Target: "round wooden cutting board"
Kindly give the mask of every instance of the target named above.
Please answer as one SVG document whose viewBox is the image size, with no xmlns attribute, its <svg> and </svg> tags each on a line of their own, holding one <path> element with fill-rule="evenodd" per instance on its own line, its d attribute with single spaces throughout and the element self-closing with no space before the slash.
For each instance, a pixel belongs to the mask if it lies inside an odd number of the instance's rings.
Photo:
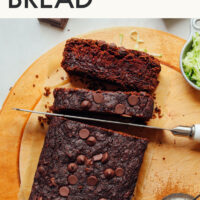
<svg viewBox="0 0 200 200">
<path fill-rule="evenodd" d="M 60 65 L 65 42 L 63 42 L 42 56 L 27 69 L 17 82 L 10 92 L 4 104 L 0 113 L 0 199 L 12 200 L 15 199 L 28 199 L 35 171 L 43 143 L 47 127 L 41 127 L 37 115 L 32 115 L 11 110 L 14 107 L 46 111 L 46 107 L 50 106 L 53 100 L 52 93 L 53 88 L 58 87 L 85 87 L 78 82 L 71 81 Z M 156 96 L 156 106 L 161 108 L 161 114 L 147 123 L 152 125 L 171 128 L 180 125 L 191 125 L 195 123 L 200 123 L 200 93 L 189 86 L 185 81 L 180 72 L 179 65 L 179 55 L 185 41 L 182 39 L 167 33 L 151 29 L 131 27 L 117 27 L 89 33 L 78 37 L 90 39 L 104 40 L 108 42 L 113 42 L 120 46 L 120 34 L 124 34 L 123 46 L 127 48 L 134 48 L 135 43 L 130 37 L 131 30 L 137 30 L 144 42 L 140 46 L 141 50 L 146 48 L 149 52 L 158 53 L 163 55 L 160 59 L 162 64 L 162 68 L 159 78 L 160 83 L 155 92 Z M 121 130 L 138 136 L 147 137 L 150 141 L 146 152 L 135 191 L 134 200 L 157 200 L 161 199 L 168 194 L 178 192 L 184 192 L 193 195 L 197 195 L 200 190 L 200 144 L 189 139 L 185 138 L 174 137 L 171 133 L 140 129 L 129 128 L 111 127 L 116 130 Z M 48 98 L 43 94 L 46 86 L 51 89 L 51 94 Z"/>
</svg>

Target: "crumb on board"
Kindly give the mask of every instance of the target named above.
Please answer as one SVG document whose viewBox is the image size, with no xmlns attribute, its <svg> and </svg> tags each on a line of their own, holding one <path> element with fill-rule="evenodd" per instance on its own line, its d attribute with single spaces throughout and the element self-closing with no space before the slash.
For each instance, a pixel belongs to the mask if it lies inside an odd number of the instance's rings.
<svg viewBox="0 0 200 200">
<path fill-rule="evenodd" d="M 166 160 L 166 158 L 164 157 L 161 159 Z"/>
<path fill-rule="evenodd" d="M 153 119 L 157 118 L 156 117 L 155 113 L 153 113 L 152 118 Z"/>
<path fill-rule="evenodd" d="M 51 94 L 50 89 L 51 88 L 46 87 L 44 88 L 45 92 L 42 94 L 45 94 L 43 95 L 47 97 Z"/>
<path fill-rule="evenodd" d="M 37 74 L 34 76 L 37 78 L 39 78 L 39 75 Z"/>
<path fill-rule="evenodd" d="M 33 89 L 35 86 L 35 84 L 33 84 Z"/>
<path fill-rule="evenodd" d="M 40 116 L 39 115 L 38 120 L 39 122 L 41 127 L 44 128 L 44 124 L 47 124 L 47 118 Z"/>
<path fill-rule="evenodd" d="M 15 93 L 12 94 L 15 95 Z"/>
<path fill-rule="evenodd" d="M 161 109 L 160 107 L 156 106 L 154 111 L 156 115 L 157 113 L 158 117 L 158 118 L 162 118 Z"/>
</svg>

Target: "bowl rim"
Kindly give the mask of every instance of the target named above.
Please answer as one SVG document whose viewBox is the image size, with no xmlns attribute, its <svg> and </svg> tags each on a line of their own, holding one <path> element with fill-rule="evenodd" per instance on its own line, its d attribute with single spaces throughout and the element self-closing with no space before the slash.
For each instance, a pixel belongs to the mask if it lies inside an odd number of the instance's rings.
<svg viewBox="0 0 200 200">
<path fill-rule="evenodd" d="M 199 87 L 192 82 L 186 75 L 183 67 L 183 57 L 186 52 L 185 53 L 186 49 L 186 46 L 187 48 L 190 44 L 191 46 L 192 41 L 192 37 L 190 40 L 186 42 L 181 51 L 180 58 L 180 64 L 179 62 L 180 66 L 181 72 L 184 78 L 187 82 L 188 83 L 190 83 L 188 84 L 197 90 L 200 91 L 200 87 Z"/>
</svg>

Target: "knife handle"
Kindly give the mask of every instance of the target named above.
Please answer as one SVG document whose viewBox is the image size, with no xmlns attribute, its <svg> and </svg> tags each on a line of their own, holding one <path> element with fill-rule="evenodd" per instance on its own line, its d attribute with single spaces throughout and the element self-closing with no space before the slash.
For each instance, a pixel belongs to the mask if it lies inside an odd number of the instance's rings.
<svg viewBox="0 0 200 200">
<path fill-rule="evenodd" d="M 193 125 L 192 129 L 193 127 L 193 133 L 192 138 L 197 141 L 200 141 L 200 124 L 197 124 Z"/>
</svg>

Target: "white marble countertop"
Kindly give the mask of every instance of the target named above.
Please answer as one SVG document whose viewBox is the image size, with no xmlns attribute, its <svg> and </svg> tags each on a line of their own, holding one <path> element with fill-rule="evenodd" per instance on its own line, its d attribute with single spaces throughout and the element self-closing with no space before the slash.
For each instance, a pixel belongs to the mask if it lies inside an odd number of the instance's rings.
<svg viewBox="0 0 200 200">
<path fill-rule="evenodd" d="M 135 26 L 152 28 L 160 30 L 174 34 L 185 39 L 187 39 L 190 30 L 189 26 L 190 20 L 188 19 L 70 19 L 65 30 L 61 30 L 57 28 L 52 27 L 44 23 L 40 24 L 37 19 L 0 19 L 0 109 L 9 91 L 9 88 L 13 86 L 17 80 L 26 69 L 39 57 L 44 53 L 57 44 L 73 36 L 90 31 L 99 29 L 104 28 L 118 26 Z"/>
</svg>

